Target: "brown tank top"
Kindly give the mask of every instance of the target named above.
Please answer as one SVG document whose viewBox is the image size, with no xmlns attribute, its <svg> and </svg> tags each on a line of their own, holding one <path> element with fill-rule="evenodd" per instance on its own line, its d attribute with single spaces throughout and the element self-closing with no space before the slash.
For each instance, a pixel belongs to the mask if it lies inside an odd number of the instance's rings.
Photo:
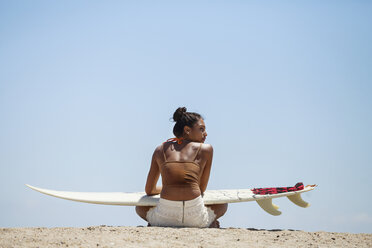
<svg viewBox="0 0 372 248">
<path fill-rule="evenodd" d="M 165 154 L 163 145 L 163 149 L 162 147 L 165 162 L 163 163 L 161 171 L 162 178 L 163 190 L 166 190 L 172 188 L 188 188 L 193 191 L 192 195 L 198 194 L 200 195 L 199 181 L 199 177 L 201 168 L 195 161 L 200 150 L 203 143 L 201 143 L 192 161 L 168 161 Z"/>
</svg>

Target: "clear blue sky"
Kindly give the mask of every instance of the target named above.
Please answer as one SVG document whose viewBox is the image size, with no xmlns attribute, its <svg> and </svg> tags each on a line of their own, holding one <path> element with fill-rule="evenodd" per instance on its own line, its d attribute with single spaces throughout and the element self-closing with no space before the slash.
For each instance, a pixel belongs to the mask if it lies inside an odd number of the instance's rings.
<svg viewBox="0 0 372 248">
<path fill-rule="evenodd" d="M 34 226 L 145 225 L 131 207 L 101 206 L 66 201 L 39 194 L 25 187 L 25 183 L 50 189 L 80 191 L 143 191 L 152 154 L 156 146 L 172 136 L 173 123 L 169 120 L 177 107 L 183 106 L 204 116 L 209 134 L 206 143 L 213 144 L 215 155 L 208 189 L 228 189 L 294 185 L 299 182 L 320 184 L 316 190 L 302 196 L 313 205 L 307 209 L 298 208 L 286 199 L 274 200 L 284 214 L 278 217 L 267 215 L 255 202 L 231 204 L 227 214 L 221 220 L 222 227 L 287 228 L 311 231 L 372 232 L 372 201 L 370 196 L 372 168 L 372 61 L 372 5 L 369 1 L 40 1 L 0 1 L 0 227 Z"/>
</svg>

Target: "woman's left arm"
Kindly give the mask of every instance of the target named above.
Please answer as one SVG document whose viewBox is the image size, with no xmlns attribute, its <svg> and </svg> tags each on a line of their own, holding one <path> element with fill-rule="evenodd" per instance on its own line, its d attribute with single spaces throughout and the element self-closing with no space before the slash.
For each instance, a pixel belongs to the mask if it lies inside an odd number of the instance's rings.
<svg viewBox="0 0 372 248">
<path fill-rule="evenodd" d="M 152 158 L 150 169 L 148 175 L 146 184 L 145 189 L 146 194 L 149 195 L 153 195 L 160 194 L 161 190 L 162 190 L 162 186 L 158 186 L 156 185 L 159 178 L 160 174 L 159 166 L 156 160 L 156 153 L 158 152 L 159 148 L 157 148 L 154 152 Z"/>
</svg>

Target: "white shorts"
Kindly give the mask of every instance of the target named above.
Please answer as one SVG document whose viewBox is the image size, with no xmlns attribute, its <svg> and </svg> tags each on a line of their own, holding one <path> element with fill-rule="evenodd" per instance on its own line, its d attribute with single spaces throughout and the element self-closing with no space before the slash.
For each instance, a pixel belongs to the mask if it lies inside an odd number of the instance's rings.
<svg viewBox="0 0 372 248">
<path fill-rule="evenodd" d="M 214 221 L 216 216 L 213 210 L 205 206 L 203 200 L 201 196 L 196 198 L 188 201 L 173 201 L 160 198 L 158 203 L 156 207 L 151 208 L 147 213 L 146 217 L 151 226 L 157 226 L 190 227 L 209 227 L 212 222 Z"/>
</svg>

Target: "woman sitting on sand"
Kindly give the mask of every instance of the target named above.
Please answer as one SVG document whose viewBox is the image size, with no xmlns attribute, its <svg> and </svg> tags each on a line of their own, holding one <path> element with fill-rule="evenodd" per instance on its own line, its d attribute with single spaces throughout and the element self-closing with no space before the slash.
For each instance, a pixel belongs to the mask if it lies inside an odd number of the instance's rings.
<svg viewBox="0 0 372 248">
<path fill-rule="evenodd" d="M 173 118 L 176 123 L 172 131 L 176 137 L 168 140 L 156 148 L 153 154 L 150 170 L 148 174 L 145 190 L 147 195 L 155 195 L 160 193 L 160 199 L 157 207 L 141 206 L 137 206 L 136 211 L 139 216 L 145 220 L 152 226 L 204 227 L 219 227 L 219 223 L 217 219 L 224 215 L 227 209 L 227 204 L 204 205 L 202 196 L 207 187 L 212 163 L 213 153 L 213 147 L 208 144 L 203 144 L 207 136 L 205 124 L 203 118 L 199 114 L 191 112 L 186 112 L 186 107 L 176 109 Z M 162 177 L 162 186 L 156 186 L 160 173 Z"/>
</svg>

